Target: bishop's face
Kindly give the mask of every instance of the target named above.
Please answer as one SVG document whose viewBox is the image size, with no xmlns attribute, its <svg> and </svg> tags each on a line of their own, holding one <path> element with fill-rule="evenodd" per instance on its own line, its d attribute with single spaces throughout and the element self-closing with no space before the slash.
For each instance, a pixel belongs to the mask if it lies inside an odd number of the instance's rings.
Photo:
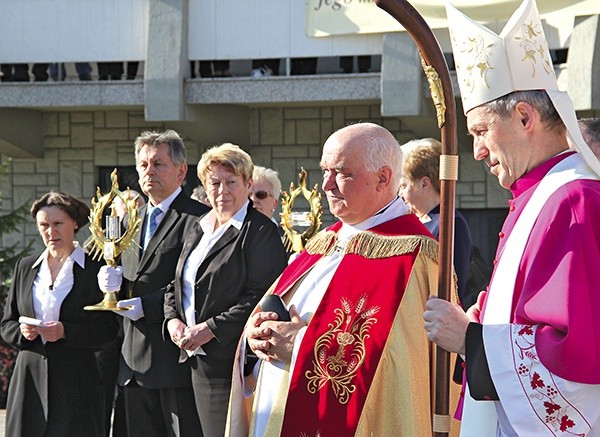
<svg viewBox="0 0 600 437">
<path fill-rule="evenodd" d="M 519 112 L 515 109 L 510 117 L 504 119 L 483 106 L 470 110 L 467 114 L 467 127 L 473 138 L 474 159 L 483 160 L 493 175 L 497 177 L 501 186 L 507 189 L 518 179 L 538 164 L 533 158 L 532 148 L 527 144 L 526 138 L 523 133 L 523 127 Z"/>
</svg>

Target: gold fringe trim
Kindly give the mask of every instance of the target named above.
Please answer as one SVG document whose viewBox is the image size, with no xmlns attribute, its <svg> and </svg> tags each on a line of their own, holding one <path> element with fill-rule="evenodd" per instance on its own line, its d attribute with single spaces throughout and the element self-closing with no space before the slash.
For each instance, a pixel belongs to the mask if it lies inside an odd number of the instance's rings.
<svg viewBox="0 0 600 437">
<path fill-rule="evenodd" d="M 318 233 L 307 242 L 306 247 L 307 252 L 312 255 L 319 254 L 327 255 L 333 250 L 334 244 L 337 240 L 336 233 L 332 231 L 323 230 Z"/>
<path fill-rule="evenodd" d="M 402 255 L 414 252 L 418 248 L 428 257 L 437 263 L 439 258 L 438 250 L 439 246 L 438 242 L 430 237 L 414 235 L 412 236 L 383 236 L 370 231 L 364 231 L 356 234 L 350 239 L 343 250 L 343 254 L 356 254 L 369 259 L 379 259 Z M 337 239 L 337 234 L 332 231 L 323 231 L 319 233 L 308 242 L 306 249 L 309 254 L 319 254 L 328 255 L 334 250 Z"/>
</svg>

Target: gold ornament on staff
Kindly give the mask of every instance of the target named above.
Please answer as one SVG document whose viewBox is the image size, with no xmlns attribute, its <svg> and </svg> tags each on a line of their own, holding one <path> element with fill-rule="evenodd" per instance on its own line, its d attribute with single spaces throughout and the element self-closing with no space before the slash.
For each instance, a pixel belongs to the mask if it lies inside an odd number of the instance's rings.
<svg viewBox="0 0 600 437">
<path fill-rule="evenodd" d="M 282 194 L 282 202 L 281 223 L 285 238 L 284 244 L 287 251 L 291 250 L 297 253 L 302 251 L 307 241 L 317 233 L 321 226 L 322 207 L 321 204 L 321 196 L 316 183 L 313 189 L 309 191 L 306 187 L 306 181 L 307 173 L 302 167 L 299 176 L 299 184 L 297 188 L 291 181 L 289 195 L 285 190 Z M 310 208 L 309 212 L 293 212 L 292 209 L 296 198 L 301 194 L 308 203 Z M 301 233 L 294 229 L 295 222 L 300 225 L 307 226 L 307 229 Z"/>
<path fill-rule="evenodd" d="M 139 194 L 131 199 L 129 187 L 124 193 L 118 189 L 117 169 L 111 173 L 111 180 L 112 184 L 110 192 L 102 195 L 98 186 L 96 199 L 92 199 L 92 206 L 90 212 L 90 224 L 91 238 L 85 246 L 90 248 L 90 254 L 93 259 L 99 260 L 103 258 L 110 267 L 116 267 L 118 256 L 130 247 L 136 234 L 139 230 L 142 220 L 138 216 L 137 201 Z M 104 292 L 103 300 L 99 304 L 85 306 L 83 310 L 100 311 L 126 310 L 128 307 L 117 307 L 118 295 L 118 291 Z M 120 199 L 125 206 L 128 217 L 126 230 L 121 233 L 121 219 L 116 213 L 114 202 L 116 198 Z M 111 210 L 110 215 L 105 217 L 105 226 L 102 228 L 102 219 L 107 206 Z"/>
</svg>

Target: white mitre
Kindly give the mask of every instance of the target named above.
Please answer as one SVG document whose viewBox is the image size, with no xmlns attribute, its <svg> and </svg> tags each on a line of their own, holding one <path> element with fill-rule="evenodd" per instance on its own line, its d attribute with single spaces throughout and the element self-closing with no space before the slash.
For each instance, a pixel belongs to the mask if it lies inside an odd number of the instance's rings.
<svg viewBox="0 0 600 437">
<path fill-rule="evenodd" d="M 582 154 L 589 166 L 600 176 L 600 163 L 583 139 L 578 124 L 573 104 L 567 93 L 559 90 L 547 43 L 535 0 L 525 0 L 513 14 L 499 35 L 487 28 L 475 22 L 446 2 L 448 22 L 458 81 L 465 115 L 471 109 L 515 91 L 536 90 L 545 90 L 550 98 L 566 127 L 571 146 Z"/>
</svg>

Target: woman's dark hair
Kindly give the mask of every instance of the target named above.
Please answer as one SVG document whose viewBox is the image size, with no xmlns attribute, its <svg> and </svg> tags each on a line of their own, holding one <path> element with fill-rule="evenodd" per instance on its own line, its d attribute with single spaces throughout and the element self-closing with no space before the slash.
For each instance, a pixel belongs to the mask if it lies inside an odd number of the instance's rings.
<svg viewBox="0 0 600 437">
<path fill-rule="evenodd" d="M 56 206 L 65 212 L 76 222 L 78 227 L 76 232 L 89 222 L 90 209 L 84 202 L 68 194 L 61 192 L 52 191 L 45 194 L 40 198 L 34 201 L 31 208 L 31 215 L 35 221 L 38 211 L 45 207 Z"/>
</svg>

